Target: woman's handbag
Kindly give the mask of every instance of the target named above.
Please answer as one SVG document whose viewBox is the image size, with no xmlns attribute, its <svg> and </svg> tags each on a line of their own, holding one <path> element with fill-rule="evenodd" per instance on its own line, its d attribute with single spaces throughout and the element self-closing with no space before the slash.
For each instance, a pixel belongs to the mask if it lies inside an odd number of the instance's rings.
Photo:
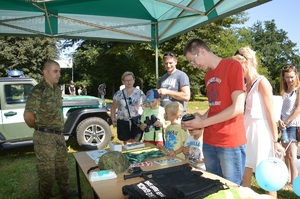
<svg viewBox="0 0 300 199">
<path fill-rule="evenodd" d="M 132 117 L 130 118 L 131 122 L 138 126 L 141 124 L 141 115 L 136 115 L 138 116 Z"/>
<path fill-rule="evenodd" d="M 128 112 L 130 120 L 129 125 L 130 125 L 130 129 L 139 129 L 140 132 L 137 133 L 141 133 L 143 132 L 139 127 L 139 126 L 141 123 L 141 116 L 139 113 L 137 116 L 131 117 L 130 111 L 128 105 L 124 92 L 124 90 L 122 90 L 122 91 L 126 105 Z"/>
</svg>

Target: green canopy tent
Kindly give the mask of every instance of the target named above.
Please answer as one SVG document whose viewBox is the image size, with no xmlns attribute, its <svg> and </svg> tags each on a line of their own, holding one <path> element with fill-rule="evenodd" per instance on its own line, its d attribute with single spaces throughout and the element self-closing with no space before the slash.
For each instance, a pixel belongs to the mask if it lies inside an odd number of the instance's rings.
<svg viewBox="0 0 300 199">
<path fill-rule="evenodd" d="M 0 35 L 31 36 L 40 36 L 66 38 L 97 39 L 133 42 L 140 42 L 151 43 L 156 50 L 156 78 L 158 78 L 158 45 L 162 42 L 208 23 L 262 4 L 271 0 L 0 0 Z"/>
</svg>

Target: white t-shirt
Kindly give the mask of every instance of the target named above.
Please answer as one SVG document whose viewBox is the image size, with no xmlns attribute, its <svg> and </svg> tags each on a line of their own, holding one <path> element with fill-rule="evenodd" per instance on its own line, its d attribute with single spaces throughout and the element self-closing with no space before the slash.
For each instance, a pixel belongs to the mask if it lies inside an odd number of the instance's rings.
<svg viewBox="0 0 300 199">
<path fill-rule="evenodd" d="M 184 144 L 184 146 L 189 146 L 189 153 L 186 157 L 186 158 L 189 162 L 197 164 L 197 167 L 204 169 L 205 169 L 205 167 L 204 163 L 199 163 L 202 162 L 204 158 L 203 153 L 203 149 L 202 151 L 203 146 L 203 142 L 202 140 L 203 136 L 202 136 L 197 140 L 195 140 L 193 136 L 189 135 L 188 136 Z"/>
</svg>

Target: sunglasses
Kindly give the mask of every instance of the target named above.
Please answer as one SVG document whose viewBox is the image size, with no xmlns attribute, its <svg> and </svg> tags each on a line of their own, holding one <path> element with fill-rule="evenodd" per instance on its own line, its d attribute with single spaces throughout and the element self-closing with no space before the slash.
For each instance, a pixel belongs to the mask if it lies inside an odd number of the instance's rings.
<svg viewBox="0 0 300 199">
<path fill-rule="evenodd" d="M 234 56 L 239 55 L 243 57 L 247 60 L 247 59 L 243 54 L 238 51 L 240 50 L 237 50 L 234 55 Z"/>
<path fill-rule="evenodd" d="M 283 70 L 294 69 L 296 67 L 292 65 L 288 66 L 285 66 L 281 69 Z"/>
<path fill-rule="evenodd" d="M 132 98 L 130 96 L 128 99 L 129 105 L 132 105 Z"/>
<path fill-rule="evenodd" d="M 164 54 L 163 57 L 171 56 L 172 57 L 176 57 L 176 54 L 171 52 L 168 52 Z"/>
</svg>

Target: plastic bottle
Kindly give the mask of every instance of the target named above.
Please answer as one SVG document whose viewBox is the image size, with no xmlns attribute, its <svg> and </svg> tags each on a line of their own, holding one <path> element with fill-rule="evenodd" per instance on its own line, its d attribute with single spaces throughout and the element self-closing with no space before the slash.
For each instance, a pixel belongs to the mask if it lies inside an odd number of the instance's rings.
<svg viewBox="0 0 300 199">
<path fill-rule="evenodd" d="M 283 135 L 282 134 L 282 139 L 283 143 L 288 143 L 289 142 L 287 134 L 287 131 L 285 127 L 282 131 Z"/>
</svg>

